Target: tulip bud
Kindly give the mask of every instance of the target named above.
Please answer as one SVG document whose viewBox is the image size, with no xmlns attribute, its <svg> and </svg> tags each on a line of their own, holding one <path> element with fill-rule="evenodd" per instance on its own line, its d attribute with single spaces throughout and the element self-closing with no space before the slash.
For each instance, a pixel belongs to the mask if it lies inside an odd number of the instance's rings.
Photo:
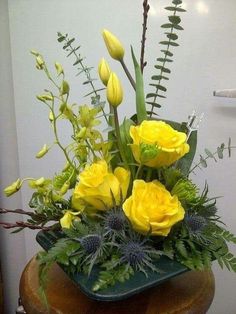
<svg viewBox="0 0 236 314">
<path fill-rule="evenodd" d="M 106 94 L 109 104 L 115 107 L 116 107 L 122 102 L 123 98 L 123 90 L 120 82 L 116 74 L 112 72 L 110 75 L 110 77 L 107 86 L 107 90 Z"/>
<path fill-rule="evenodd" d="M 18 179 L 10 185 L 5 188 L 4 191 L 5 195 L 8 197 L 12 195 L 18 191 L 21 187 L 21 181 L 22 180 Z"/>
<path fill-rule="evenodd" d="M 40 151 L 36 154 L 36 158 L 38 158 L 38 159 L 43 157 L 49 150 L 49 146 L 48 148 L 47 144 L 44 144 L 44 145 Z"/>
<path fill-rule="evenodd" d="M 64 71 L 60 63 L 56 62 L 55 65 L 55 66 L 58 76 L 61 74 L 64 74 Z"/>
<path fill-rule="evenodd" d="M 106 87 L 111 73 L 111 72 L 110 68 L 108 64 L 104 58 L 100 61 L 98 68 L 98 72 L 101 80 Z"/>
<path fill-rule="evenodd" d="M 111 57 L 116 60 L 120 61 L 123 59 L 124 55 L 124 49 L 120 41 L 111 33 L 108 30 L 104 29 L 103 32 L 103 36 L 106 46 Z"/>
</svg>

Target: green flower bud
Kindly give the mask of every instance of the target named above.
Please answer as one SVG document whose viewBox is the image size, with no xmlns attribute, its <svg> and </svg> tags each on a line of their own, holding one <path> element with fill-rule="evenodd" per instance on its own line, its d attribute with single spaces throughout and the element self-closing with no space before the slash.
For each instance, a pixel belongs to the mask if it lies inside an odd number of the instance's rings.
<svg viewBox="0 0 236 314">
<path fill-rule="evenodd" d="M 68 96 L 70 88 L 68 82 L 64 80 L 63 81 L 60 89 L 61 95 L 67 94 Z"/>
<path fill-rule="evenodd" d="M 66 193 L 70 187 L 70 181 L 66 181 L 63 185 L 60 190 L 60 195 L 62 195 L 66 194 Z"/>
<path fill-rule="evenodd" d="M 36 154 L 36 158 L 38 158 L 38 159 L 43 157 L 49 150 L 49 146 L 48 148 L 47 144 L 44 144 L 44 145 L 40 151 Z"/>
<path fill-rule="evenodd" d="M 43 59 L 39 54 L 36 58 L 36 65 L 37 69 L 42 70 L 45 62 L 44 61 Z"/>
<path fill-rule="evenodd" d="M 145 163 L 153 159 L 158 155 L 159 151 L 158 147 L 156 145 L 150 144 L 141 143 L 140 146 L 140 159 L 141 163 Z"/>
<path fill-rule="evenodd" d="M 58 76 L 65 73 L 64 72 L 64 71 L 60 63 L 56 62 L 55 65 L 55 66 Z"/>
<path fill-rule="evenodd" d="M 35 56 L 38 57 L 39 55 L 40 54 L 36 51 L 35 50 L 31 50 L 30 53 Z"/>
<path fill-rule="evenodd" d="M 42 101 L 43 102 L 48 101 L 52 101 L 53 99 L 52 95 L 48 94 L 42 94 L 44 95 L 40 95 L 36 96 L 38 100 Z"/>
<path fill-rule="evenodd" d="M 12 195 L 18 191 L 21 187 L 22 183 L 20 179 L 18 178 L 17 180 L 10 185 L 5 188 L 4 191 L 5 195 L 8 197 Z"/>
<path fill-rule="evenodd" d="M 180 179 L 174 186 L 171 192 L 172 195 L 176 195 L 180 201 L 182 201 L 191 202 L 195 200 L 197 196 L 198 189 L 190 180 L 186 179 Z"/>
<path fill-rule="evenodd" d="M 87 130 L 87 129 L 88 128 L 85 127 L 81 128 L 81 129 L 77 135 L 78 138 L 84 138 L 86 134 Z"/>
<path fill-rule="evenodd" d="M 54 118 L 53 112 L 51 111 L 50 110 L 49 115 L 48 117 L 50 122 L 53 122 Z"/>
<path fill-rule="evenodd" d="M 38 187 L 42 187 L 43 186 L 45 182 L 45 179 L 46 178 L 42 177 L 36 180 L 35 181 L 35 185 Z"/>
</svg>

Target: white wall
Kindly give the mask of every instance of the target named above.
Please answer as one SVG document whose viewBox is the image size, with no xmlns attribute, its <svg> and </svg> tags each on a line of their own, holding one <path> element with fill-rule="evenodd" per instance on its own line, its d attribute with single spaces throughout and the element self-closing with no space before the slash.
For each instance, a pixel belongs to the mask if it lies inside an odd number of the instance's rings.
<svg viewBox="0 0 236 314">
<path fill-rule="evenodd" d="M 75 77 L 76 70 L 71 66 L 73 59 L 66 59 L 64 53 L 56 40 L 56 31 L 66 32 L 77 38 L 82 46 L 82 54 L 87 56 L 87 63 L 96 67 L 101 57 L 108 57 L 100 32 L 105 27 L 117 34 L 126 47 L 126 63 L 131 67 L 129 49 L 130 43 L 138 53 L 141 28 L 141 0 L 128 1 L 124 0 L 96 0 L 66 0 L 37 1 L 33 0 L 8 0 L 15 106 L 16 128 L 18 143 L 20 177 L 32 176 L 36 177 L 51 175 L 62 163 L 56 149 L 43 160 L 35 160 L 34 155 L 45 142 L 50 142 L 51 136 L 49 125 L 46 121 L 47 111 L 42 104 L 36 101 L 35 96 L 49 86 L 42 73 L 35 70 L 34 61 L 28 51 L 33 48 L 40 51 L 52 67 L 55 60 L 64 64 L 67 77 L 71 84 L 73 90 L 71 101 L 80 103 L 84 101 L 82 97 L 86 92 L 80 84 L 80 79 Z M 175 62 L 172 66 L 171 80 L 168 85 L 168 97 L 159 113 L 162 117 L 166 117 L 181 121 L 186 119 L 194 108 L 198 113 L 205 112 L 205 117 L 200 129 L 198 152 L 201 153 L 205 147 L 213 150 L 222 142 L 226 141 L 229 135 L 236 144 L 236 100 L 218 99 L 212 96 L 213 90 L 220 88 L 235 88 L 236 74 L 233 67 L 236 63 L 236 29 L 234 24 L 236 17 L 236 4 L 234 0 L 222 1 L 216 0 L 194 1 L 186 0 L 185 3 L 188 13 L 183 15 L 183 24 L 185 31 L 180 34 L 180 45 L 175 54 Z M 213 196 L 224 195 L 224 198 L 219 200 L 219 210 L 229 229 L 236 232 L 236 216 L 234 207 L 235 201 L 236 169 L 235 164 L 236 152 L 233 157 L 216 163 L 211 162 L 208 169 L 198 172 L 194 180 L 202 186 L 207 178 Z M 154 73 L 153 65 L 159 54 L 158 42 L 163 38 L 159 26 L 166 21 L 166 14 L 163 9 L 172 1 L 162 0 L 150 0 L 152 8 L 149 23 L 149 37 L 146 50 L 146 57 L 149 63 L 145 75 L 147 91 L 150 76 Z M 235 314 L 235 305 L 234 292 L 236 288 L 236 276 L 225 271 L 219 271 L 218 267 L 214 266 L 216 278 L 216 297 L 209 313 L 222 314 Z M 126 99 L 120 109 L 121 115 L 131 114 L 134 108 L 134 94 L 117 62 L 110 61 L 112 68 L 117 71 L 125 86 Z M 35 232 L 26 232 L 25 242 L 26 246 L 26 254 L 27 260 L 39 249 L 34 240 Z M 31 192 L 24 188 L 22 192 L 22 204 L 25 209 Z M 3 184 L 7 184 L 16 178 L 13 173 L 10 179 L 3 177 Z"/>
</svg>

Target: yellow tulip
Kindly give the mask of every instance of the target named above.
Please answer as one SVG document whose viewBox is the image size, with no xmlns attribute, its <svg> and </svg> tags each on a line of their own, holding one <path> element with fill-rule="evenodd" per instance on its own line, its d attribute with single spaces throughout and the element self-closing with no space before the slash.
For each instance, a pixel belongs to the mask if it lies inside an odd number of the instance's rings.
<svg viewBox="0 0 236 314">
<path fill-rule="evenodd" d="M 123 46 L 116 36 L 115 36 L 110 32 L 108 30 L 104 29 L 102 34 L 103 34 L 104 41 L 110 55 L 113 59 L 121 61 L 123 59 L 124 55 L 124 50 Z"/>
<path fill-rule="evenodd" d="M 68 210 L 68 211 L 65 212 L 64 216 L 60 219 L 60 223 L 62 228 L 69 229 L 72 225 L 72 223 L 75 219 L 79 221 L 80 219 L 80 218 L 75 216 L 79 215 L 79 211 L 78 213 L 74 213 L 74 212 Z"/>
<path fill-rule="evenodd" d="M 187 138 L 185 133 L 174 130 L 171 126 L 166 123 L 162 121 L 156 121 L 152 120 L 150 121 L 144 120 L 140 125 L 136 126 L 131 126 L 130 131 L 130 135 L 133 140 L 131 147 L 134 157 L 137 162 L 141 163 L 150 167 L 159 167 L 168 166 L 172 164 L 189 152 L 189 146 L 186 142 Z"/>
<path fill-rule="evenodd" d="M 123 90 L 120 82 L 116 74 L 112 72 L 108 81 L 107 87 L 107 91 L 106 93 L 107 99 L 110 105 L 114 106 L 112 107 L 117 107 L 122 102 L 123 98 Z"/>
<path fill-rule="evenodd" d="M 152 235 L 167 236 L 169 233 L 173 225 L 182 220 L 183 220 L 185 212 L 184 209 L 179 201 L 177 196 L 172 196 L 168 190 L 166 190 L 165 186 L 156 180 L 148 183 L 142 180 L 134 180 L 132 194 L 123 204 L 123 209 L 125 214 L 130 221 L 134 229 L 138 232 L 144 234 L 151 232 Z"/>
<path fill-rule="evenodd" d="M 120 197 L 122 191 L 122 198 L 125 199 L 127 192 L 130 180 L 130 172 L 125 169 L 121 167 L 116 168 L 113 173 L 109 171 L 106 161 L 101 160 L 91 165 L 86 167 L 83 172 L 79 176 L 79 182 L 76 186 L 72 198 L 72 206 L 76 209 L 80 209 L 81 200 L 85 201 L 86 203 L 91 205 L 94 209 L 101 210 L 105 210 L 111 208 L 115 205 L 119 205 L 121 200 Z M 115 199 L 116 204 L 113 203 Z"/>
<path fill-rule="evenodd" d="M 104 58 L 102 58 L 99 64 L 98 69 L 99 76 L 104 85 L 107 86 L 107 85 L 111 72 L 109 65 Z"/>
</svg>

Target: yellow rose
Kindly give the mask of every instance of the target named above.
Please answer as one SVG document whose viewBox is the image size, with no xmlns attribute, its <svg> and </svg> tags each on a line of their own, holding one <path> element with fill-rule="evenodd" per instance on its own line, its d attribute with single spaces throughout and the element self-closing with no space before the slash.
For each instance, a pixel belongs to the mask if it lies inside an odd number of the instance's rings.
<svg viewBox="0 0 236 314">
<path fill-rule="evenodd" d="M 113 173 L 109 171 L 107 163 L 103 159 L 91 165 L 86 167 L 84 171 L 79 175 L 79 182 L 76 186 L 72 198 L 72 207 L 77 208 L 82 200 L 93 206 L 96 209 L 101 210 L 105 210 L 114 206 L 113 201 L 113 195 L 117 205 L 121 202 L 120 201 L 121 191 L 122 193 L 122 197 L 125 198 L 127 193 L 128 188 L 130 179 L 130 172 L 121 167 L 117 167 Z"/>
<path fill-rule="evenodd" d="M 107 89 L 106 93 L 107 99 L 110 105 L 114 106 L 112 107 L 117 107 L 122 102 L 123 98 L 123 90 L 120 82 L 116 74 L 112 72 L 110 75 L 107 85 Z"/>
<path fill-rule="evenodd" d="M 148 183 L 142 180 L 134 180 L 132 194 L 124 203 L 123 208 L 125 214 L 130 221 L 135 230 L 143 234 L 147 234 L 151 230 L 151 235 L 167 236 L 169 233 L 173 225 L 179 221 L 183 220 L 185 212 L 178 199 L 177 196 L 172 196 L 160 182 L 156 180 Z"/>
<path fill-rule="evenodd" d="M 110 32 L 108 30 L 104 29 L 102 34 L 103 34 L 104 41 L 110 55 L 113 59 L 121 61 L 123 59 L 124 55 L 124 50 L 123 46 L 116 36 L 115 36 Z"/>
<path fill-rule="evenodd" d="M 145 120 L 138 126 L 131 126 L 130 131 L 130 135 L 133 140 L 133 144 L 131 146 L 134 157 L 137 162 L 141 162 L 145 165 L 152 167 L 157 167 L 168 166 L 172 164 L 189 152 L 189 146 L 186 142 L 187 137 L 185 133 L 176 131 L 176 130 L 166 123 L 162 121 L 155 121 L 153 120 L 149 121 Z M 141 149 L 143 144 L 147 144 L 156 148 L 156 154 L 148 159 L 143 161 L 141 154 Z"/>
</svg>

